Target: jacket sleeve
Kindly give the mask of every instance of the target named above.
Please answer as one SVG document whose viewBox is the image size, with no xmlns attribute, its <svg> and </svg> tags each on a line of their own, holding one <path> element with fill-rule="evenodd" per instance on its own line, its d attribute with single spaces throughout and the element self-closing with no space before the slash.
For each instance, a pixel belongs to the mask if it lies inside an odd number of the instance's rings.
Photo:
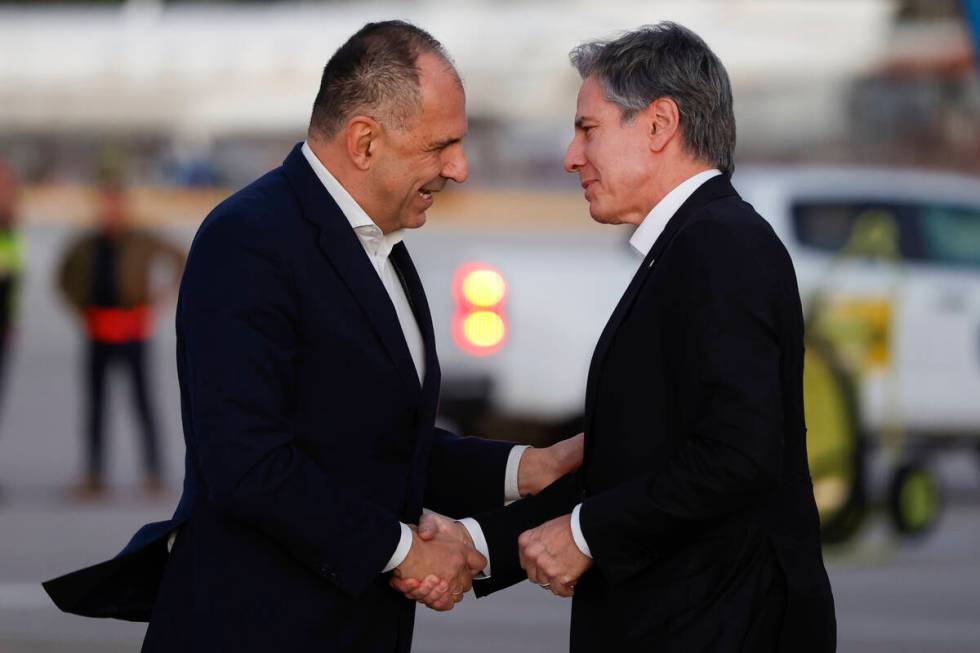
<svg viewBox="0 0 980 653">
<path fill-rule="evenodd" d="M 492 573 L 489 579 L 474 581 L 474 592 L 481 597 L 513 585 L 528 578 L 520 565 L 517 540 L 524 531 L 537 526 L 549 520 L 571 512 L 582 499 L 582 482 L 578 472 L 559 479 L 536 495 L 527 497 L 504 508 L 476 516 L 488 544 Z"/>
<path fill-rule="evenodd" d="M 449 517 L 459 518 L 504 507 L 504 487 L 506 463 L 514 443 L 469 437 L 461 437 L 436 427 L 427 465 L 424 506 Z"/>
<path fill-rule="evenodd" d="M 776 311 L 781 283 L 778 271 L 787 269 L 773 258 L 772 234 L 739 233 L 716 222 L 697 222 L 685 229 L 675 240 L 671 257 L 676 266 L 677 311 L 671 316 L 679 321 L 686 370 L 677 376 L 677 390 L 685 404 L 698 407 L 689 432 L 676 435 L 677 446 L 658 470 L 586 499 L 580 512 L 580 523 L 597 567 L 610 582 L 621 581 L 657 560 L 666 557 L 716 520 L 741 511 L 775 488 L 780 480 L 783 437 L 782 395 Z M 598 432 L 594 437 L 616 437 Z"/>
<path fill-rule="evenodd" d="M 178 310 L 178 329 L 193 435 L 189 440 L 190 452 L 204 480 L 209 504 L 217 511 L 252 528 L 275 541 L 312 572 L 350 594 L 360 594 L 381 571 L 400 541 L 400 527 L 395 516 L 366 499 L 340 486 L 298 445 L 286 419 L 294 388 L 295 369 L 302 349 L 297 292 L 285 260 L 288 249 L 271 227 L 277 221 L 226 212 L 205 224 L 195 241 L 182 286 Z"/>
<path fill-rule="evenodd" d="M 84 309 L 84 281 L 81 277 L 80 262 L 85 237 L 72 241 L 63 254 L 59 265 L 57 277 L 57 286 L 60 293 L 68 305 L 77 313 L 81 313 Z"/>
<path fill-rule="evenodd" d="M 169 263 L 169 270 L 171 277 L 171 282 L 168 286 L 166 291 L 170 292 L 176 288 L 180 281 L 186 261 L 184 251 L 165 238 L 150 234 L 151 241 L 155 255 L 165 260 Z"/>
</svg>

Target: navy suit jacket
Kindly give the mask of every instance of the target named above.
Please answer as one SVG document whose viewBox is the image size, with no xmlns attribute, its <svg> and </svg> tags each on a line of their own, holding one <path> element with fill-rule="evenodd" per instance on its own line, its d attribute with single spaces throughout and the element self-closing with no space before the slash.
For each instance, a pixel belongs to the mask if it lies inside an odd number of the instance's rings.
<svg viewBox="0 0 980 653">
<path fill-rule="evenodd" d="M 700 186 L 676 212 L 641 264 L 600 337 L 591 363 L 585 403 L 585 454 L 582 469 L 529 498 L 479 517 L 490 548 L 493 577 L 475 584 L 477 595 L 493 592 L 527 577 L 520 567 L 516 542 L 521 531 L 569 512 L 581 501 L 580 525 L 595 562 L 577 583 L 572 609 L 571 646 L 573 653 L 628 651 L 829 653 L 836 645 L 834 602 L 821 554 L 818 517 L 806 457 L 802 383 L 804 344 L 800 296 L 791 259 L 768 223 L 740 198 L 726 176 L 716 176 Z"/>
<path fill-rule="evenodd" d="M 177 357 L 186 453 L 184 491 L 172 520 L 144 526 L 116 558 L 44 584 L 60 609 L 82 615 L 150 621 L 143 651 L 408 651 L 411 640 L 415 604 L 394 592 L 381 572 L 400 540 L 399 522 L 417 522 L 423 505 L 455 517 L 503 505 L 504 468 L 512 444 L 459 437 L 435 427 L 440 375 L 430 314 L 419 278 L 403 243 L 391 253 L 424 338 L 426 376 L 421 385 L 390 299 L 345 216 L 319 181 L 296 145 L 284 164 L 222 202 L 201 225 L 190 252 L 177 307 Z M 166 537 L 179 528 L 175 548 L 167 555 Z"/>
</svg>

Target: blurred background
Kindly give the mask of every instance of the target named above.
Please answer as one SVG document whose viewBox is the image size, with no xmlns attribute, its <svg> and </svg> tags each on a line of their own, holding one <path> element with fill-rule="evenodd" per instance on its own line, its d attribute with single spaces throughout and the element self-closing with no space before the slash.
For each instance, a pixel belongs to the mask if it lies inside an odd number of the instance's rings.
<svg viewBox="0 0 980 653">
<path fill-rule="evenodd" d="M 145 626 L 62 615 L 48 602 L 38 582 L 116 553 L 140 524 L 170 516 L 182 477 L 183 448 L 174 357 L 173 298 L 184 255 L 199 222 L 220 199 L 279 163 L 305 131 L 322 66 L 337 47 L 366 21 L 398 17 L 418 23 L 447 45 L 468 87 L 470 182 L 439 197 L 425 228 L 407 237 L 432 305 L 444 376 L 441 420 L 461 432 L 544 444 L 578 432 L 591 349 L 639 261 L 627 246 L 630 230 L 592 224 L 576 178 L 562 171 L 579 80 L 567 61 L 567 50 L 582 41 L 666 18 L 695 29 L 717 52 L 732 76 L 739 133 L 735 185 L 774 226 L 795 260 L 807 321 L 806 397 L 810 462 L 836 598 L 841 651 L 980 652 L 980 78 L 977 54 L 980 0 L 768 0 L 263 2 L 124 1 L 0 2 L 0 652 L 137 651 Z M 527 584 L 487 599 L 466 601 L 448 615 L 419 612 L 415 651 L 566 651 L 569 604 Z"/>
</svg>

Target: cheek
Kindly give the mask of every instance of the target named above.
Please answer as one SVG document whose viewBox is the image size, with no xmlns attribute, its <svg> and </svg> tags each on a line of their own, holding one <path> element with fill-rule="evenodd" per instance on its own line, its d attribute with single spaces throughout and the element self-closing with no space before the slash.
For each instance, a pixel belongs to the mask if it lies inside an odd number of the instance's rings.
<svg viewBox="0 0 980 653">
<path fill-rule="evenodd" d="M 623 189 L 629 192 L 634 191 L 647 180 L 649 160 L 639 148 L 633 142 L 623 142 L 616 148 L 612 157 L 613 165 L 609 172 L 613 173 L 614 185 L 619 189 Z"/>
</svg>

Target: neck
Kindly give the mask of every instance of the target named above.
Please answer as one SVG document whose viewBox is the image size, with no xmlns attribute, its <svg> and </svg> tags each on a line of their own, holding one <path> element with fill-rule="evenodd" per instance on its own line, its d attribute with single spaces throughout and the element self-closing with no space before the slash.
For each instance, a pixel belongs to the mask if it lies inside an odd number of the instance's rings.
<svg viewBox="0 0 980 653">
<path fill-rule="evenodd" d="M 394 231 L 395 227 L 380 224 L 373 208 L 375 204 L 372 200 L 369 183 L 365 172 L 354 167 L 347 156 L 345 144 L 337 137 L 328 141 L 311 132 L 307 137 L 307 142 L 312 152 L 330 173 L 379 227 L 386 233 Z"/>
<path fill-rule="evenodd" d="M 649 213 L 658 204 L 672 191 L 685 181 L 699 173 L 713 169 L 715 165 L 699 160 L 687 158 L 666 163 L 660 169 L 654 170 L 649 186 L 650 192 L 648 199 L 646 212 L 634 223 L 639 224 Z"/>
<path fill-rule="evenodd" d="M 342 146 L 336 139 L 326 140 L 310 131 L 307 137 L 307 143 L 316 157 L 337 181 L 360 203 L 362 202 L 355 192 L 355 177 L 342 152 Z"/>
</svg>

